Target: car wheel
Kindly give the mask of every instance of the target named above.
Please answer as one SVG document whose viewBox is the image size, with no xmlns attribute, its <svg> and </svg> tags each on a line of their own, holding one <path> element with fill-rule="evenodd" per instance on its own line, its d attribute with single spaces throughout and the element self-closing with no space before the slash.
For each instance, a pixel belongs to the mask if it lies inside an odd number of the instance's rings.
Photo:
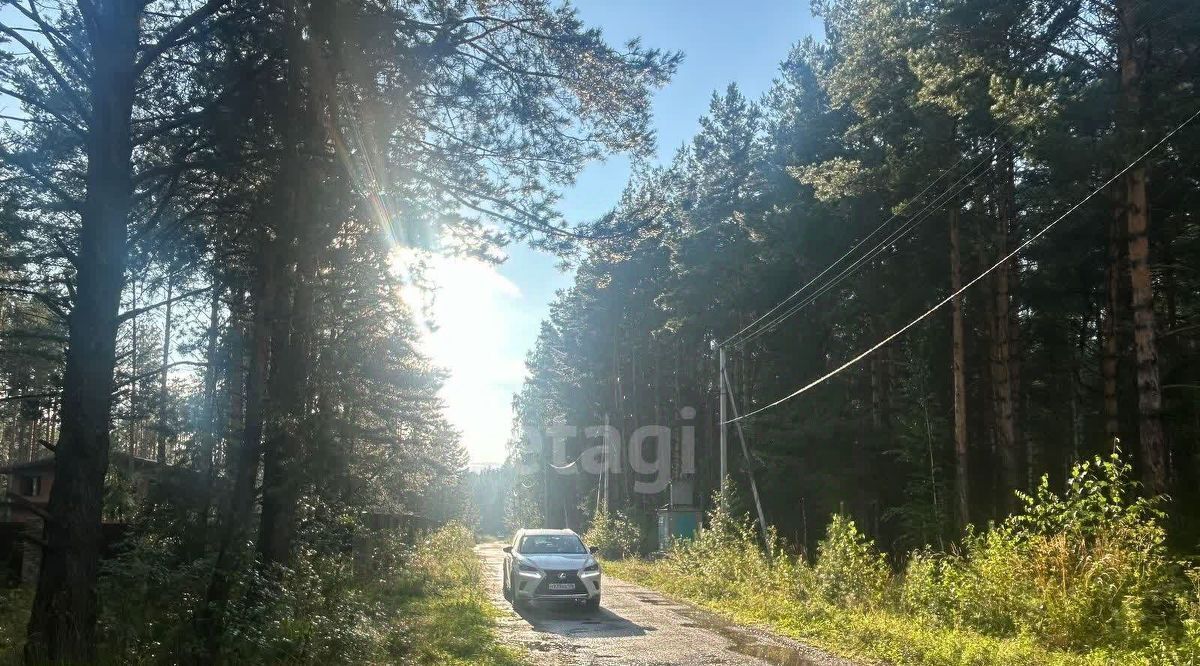
<svg viewBox="0 0 1200 666">
<path fill-rule="evenodd" d="M 599 609 L 601 604 L 601 598 L 598 594 L 596 597 L 590 598 L 585 602 L 586 606 L 588 610 L 594 611 Z"/>
<path fill-rule="evenodd" d="M 512 591 L 510 586 L 508 582 L 508 577 L 506 573 L 502 574 L 503 578 L 502 587 L 503 596 L 505 600 L 512 601 Z"/>
</svg>

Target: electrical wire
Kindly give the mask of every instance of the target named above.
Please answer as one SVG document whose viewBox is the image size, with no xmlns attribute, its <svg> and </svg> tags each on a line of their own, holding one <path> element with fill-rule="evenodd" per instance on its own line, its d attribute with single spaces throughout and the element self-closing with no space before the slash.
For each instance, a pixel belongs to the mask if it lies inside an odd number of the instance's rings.
<svg viewBox="0 0 1200 666">
<path fill-rule="evenodd" d="M 837 259 L 793 293 L 781 301 L 761 316 L 721 342 L 718 346 L 726 346 L 733 340 L 769 317 L 779 309 L 806 290 L 853 253 L 860 247 L 900 216 L 904 209 L 914 202 L 918 200 L 961 164 L 967 156 L 963 155 L 911 199 L 903 204 L 899 210 L 864 237 Z M 998 126 L 982 140 L 987 141 L 1002 129 Z"/>
<path fill-rule="evenodd" d="M 975 185 L 979 178 L 993 169 L 992 165 L 974 175 L 968 183 L 957 190 L 951 191 L 977 168 L 987 163 L 986 157 L 950 186 L 914 216 L 906 221 L 865 254 L 822 285 L 813 293 L 793 305 L 770 321 L 735 342 L 734 346 L 741 346 L 760 336 L 772 331 L 776 326 L 811 304 L 853 274 L 864 264 L 877 256 L 926 219 L 943 204 L 958 197 Z"/>
<path fill-rule="evenodd" d="M 722 425 L 736 422 L 755 415 L 779 405 L 806 392 L 851 367 L 927 318 L 998 268 L 1005 265 L 1013 258 L 1044 235 L 1059 223 L 1118 179 L 1164 144 L 1177 133 L 1200 116 L 1200 109 L 1164 136 L 1157 142 L 1102 184 L 1089 193 L 1060 216 L 1045 226 L 998 261 L 909 323 L 898 329 L 858 355 L 831 371 L 791 393 L 773 402 L 734 418 L 723 421 Z"/>
</svg>

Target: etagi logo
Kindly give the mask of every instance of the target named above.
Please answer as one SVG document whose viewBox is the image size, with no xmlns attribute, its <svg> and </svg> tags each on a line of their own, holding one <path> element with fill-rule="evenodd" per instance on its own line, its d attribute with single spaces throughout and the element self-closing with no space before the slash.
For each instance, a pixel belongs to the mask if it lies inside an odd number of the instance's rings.
<svg viewBox="0 0 1200 666">
<path fill-rule="evenodd" d="M 621 474 L 626 468 L 623 460 L 628 459 L 628 468 L 641 477 L 650 476 L 650 480 L 634 478 L 634 491 L 640 494 L 656 494 L 666 489 L 671 479 L 672 457 L 672 441 L 677 442 L 679 472 L 683 475 L 693 474 L 695 470 L 695 426 L 689 422 L 695 418 L 696 410 L 690 406 L 679 409 L 679 416 L 685 423 L 679 426 L 677 436 L 670 427 L 661 425 L 645 425 L 634 430 L 626 441 L 620 429 L 611 425 L 598 425 L 583 427 L 561 424 L 552 425 L 543 431 L 527 427 L 524 434 L 527 451 L 550 453 L 549 470 L 562 475 L 587 474 L 598 475 L 606 471 L 611 474 Z M 581 435 L 585 441 L 600 440 L 597 444 L 588 447 L 576 457 L 568 458 L 568 444 L 579 439 Z M 519 466 L 519 473 L 529 475 L 545 473 L 544 467 L 526 462 Z M 647 460 L 647 446 L 654 455 Z"/>
</svg>

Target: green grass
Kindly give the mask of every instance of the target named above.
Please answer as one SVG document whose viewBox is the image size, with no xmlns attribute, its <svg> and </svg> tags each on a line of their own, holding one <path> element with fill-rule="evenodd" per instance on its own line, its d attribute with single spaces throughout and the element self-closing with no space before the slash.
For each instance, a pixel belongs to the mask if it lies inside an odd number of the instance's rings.
<svg viewBox="0 0 1200 666">
<path fill-rule="evenodd" d="M 28 588 L 0 589 L 0 665 L 9 664 L 17 664 L 21 662 L 21 652 L 24 641 L 26 625 L 32 601 L 32 590 Z"/>
<path fill-rule="evenodd" d="M 402 663 L 410 664 L 518 666 L 529 663 L 524 652 L 501 641 L 495 624 L 501 612 L 490 602 L 484 589 L 482 568 L 472 548 L 474 540 L 466 529 L 452 525 L 431 536 L 420 545 L 400 584 L 395 589 L 399 610 L 388 653 L 403 656 Z"/>
<path fill-rule="evenodd" d="M 963 629 L 932 626 L 919 619 L 884 610 L 849 609 L 814 601 L 799 601 L 793 595 L 766 587 L 744 586 L 722 590 L 718 597 L 696 591 L 703 582 L 682 580 L 665 565 L 641 560 L 605 561 L 605 573 L 627 581 L 647 586 L 713 611 L 737 623 L 761 627 L 845 657 L 900 665 L 975 666 L 1029 666 L 1035 664 L 1059 666 L 1095 666 L 1113 664 L 1149 664 L 1155 662 L 1140 655 L 1111 655 L 1098 652 L 1083 655 L 1043 649 L 1026 638 L 998 638 Z"/>
<path fill-rule="evenodd" d="M 415 599 L 404 605 L 403 610 L 407 648 L 406 663 L 421 664 L 484 664 L 500 666 L 516 666 L 528 663 L 520 650 L 503 644 L 499 639 L 495 625 L 498 612 L 486 597 L 474 589 L 456 589 L 432 596 Z"/>
</svg>

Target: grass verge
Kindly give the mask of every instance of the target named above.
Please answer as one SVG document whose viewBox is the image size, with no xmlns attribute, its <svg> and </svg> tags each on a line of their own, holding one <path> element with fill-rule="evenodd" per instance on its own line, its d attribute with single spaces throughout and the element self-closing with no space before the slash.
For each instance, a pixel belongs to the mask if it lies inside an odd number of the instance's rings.
<svg viewBox="0 0 1200 666">
<path fill-rule="evenodd" d="M 1153 500 L 1145 498 L 1131 479 L 1131 468 L 1116 456 L 1076 464 L 1063 492 L 1052 492 L 1045 478 L 1034 494 L 1021 496 L 1024 510 L 984 529 L 968 529 L 955 549 L 943 553 L 927 547 L 901 556 L 904 566 L 897 571 L 848 517 L 834 515 L 812 561 L 772 535 L 765 550 L 748 517 L 736 518 L 718 507 L 694 539 L 677 542 L 666 558 L 652 562 L 634 560 L 608 562 L 607 572 L 715 611 L 739 623 L 761 626 L 847 657 L 899 665 L 988 666 L 1139 664 L 1168 666 L 1200 663 L 1200 567 L 1167 551 L 1163 515 Z"/>
<path fill-rule="evenodd" d="M 518 666 L 529 663 L 523 651 L 501 642 L 495 625 L 500 612 L 490 601 L 484 588 L 482 567 L 473 551 L 473 538 L 465 528 L 453 526 L 436 533 L 419 546 L 398 590 L 398 626 L 393 635 L 398 644 L 389 651 L 405 655 L 404 662 L 413 664 Z"/>
<path fill-rule="evenodd" d="M 995 638 L 967 630 L 931 626 L 917 619 L 882 610 L 845 609 L 823 604 L 801 603 L 789 595 L 777 590 L 750 587 L 714 598 L 692 591 L 691 581 L 680 581 L 671 570 L 659 563 L 633 559 L 604 562 L 606 574 L 654 589 L 712 611 L 734 622 L 764 628 L 847 658 L 900 665 L 975 666 L 1029 666 L 1036 663 L 1057 666 L 1096 666 L 1112 664 L 1154 663 L 1143 659 L 1130 660 L 1102 653 L 1082 655 L 1046 650 L 1023 638 Z"/>
</svg>

